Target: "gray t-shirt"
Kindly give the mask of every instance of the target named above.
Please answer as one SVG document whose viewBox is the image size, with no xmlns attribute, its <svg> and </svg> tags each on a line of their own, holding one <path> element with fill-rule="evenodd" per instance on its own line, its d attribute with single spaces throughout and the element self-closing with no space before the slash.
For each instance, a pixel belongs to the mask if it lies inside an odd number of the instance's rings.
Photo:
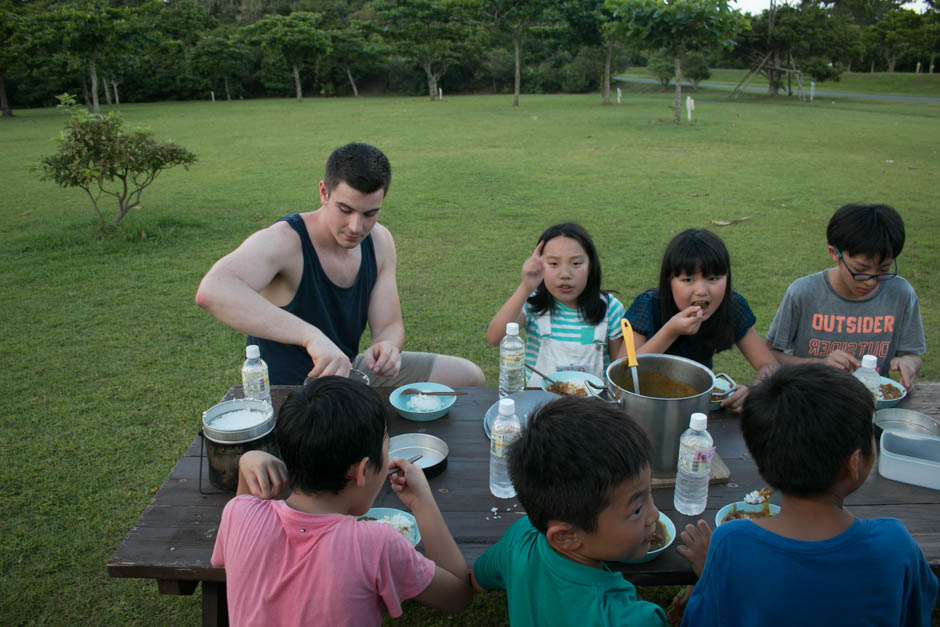
<svg viewBox="0 0 940 627">
<path fill-rule="evenodd" d="M 838 295 L 829 283 L 827 270 L 797 279 L 789 286 L 767 333 L 767 338 L 777 350 L 799 357 L 824 358 L 835 350 L 841 350 L 859 359 L 866 354 L 877 355 L 880 374 L 887 376 L 891 359 L 897 354 L 922 354 L 926 352 L 926 345 L 917 296 L 910 284 L 900 276 L 881 283 L 880 289 L 864 300 L 849 300 Z"/>
</svg>

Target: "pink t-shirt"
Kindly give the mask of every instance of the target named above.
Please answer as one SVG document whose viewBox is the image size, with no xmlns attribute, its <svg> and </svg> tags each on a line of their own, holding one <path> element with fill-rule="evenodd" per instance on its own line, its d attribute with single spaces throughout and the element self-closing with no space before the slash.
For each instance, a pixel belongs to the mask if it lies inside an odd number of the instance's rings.
<svg viewBox="0 0 940 627">
<path fill-rule="evenodd" d="M 435 571 L 435 564 L 420 553 L 390 525 L 358 520 L 353 516 L 305 514 L 292 509 L 282 500 L 264 500 L 250 496 L 240 496 L 231 500 L 224 509 L 211 561 L 215 567 L 225 567 L 229 616 L 231 625 L 379 625 L 384 607 L 393 618 L 401 615 L 401 601 L 417 596 L 429 586 Z"/>
</svg>

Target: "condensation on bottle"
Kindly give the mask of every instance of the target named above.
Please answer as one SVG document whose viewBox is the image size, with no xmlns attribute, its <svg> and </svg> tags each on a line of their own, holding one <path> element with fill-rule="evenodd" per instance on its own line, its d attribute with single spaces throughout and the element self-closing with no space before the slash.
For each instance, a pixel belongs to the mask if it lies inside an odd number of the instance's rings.
<svg viewBox="0 0 940 627">
<path fill-rule="evenodd" d="M 498 413 L 491 425 L 490 434 L 490 446 L 489 485 L 491 493 L 498 498 L 512 498 L 516 496 L 516 491 L 509 478 L 507 448 L 520 437 L 521 425 L 515 413 L 515 403 L 513 399 L 505 398 L 499 401 Z"/>
<path fill-rule="evenodd" d="M 707 431 L 707 416 L 702 413 L 692 413 L 689 428 L 680 436 L 679 455 L 674 496 L 674 508 L 684 515 L 692 516 L 701 514 L 706 508 L 711 461 L 715 452 L 713 439 Z"/>
</svg>

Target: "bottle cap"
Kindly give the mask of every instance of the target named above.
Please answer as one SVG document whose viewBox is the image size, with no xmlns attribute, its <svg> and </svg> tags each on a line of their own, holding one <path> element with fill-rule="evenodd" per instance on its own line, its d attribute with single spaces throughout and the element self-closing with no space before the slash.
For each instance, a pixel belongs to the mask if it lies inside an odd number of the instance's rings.
<svg viewBox="0 0 940 627">
<path fill-rule="evenodd" d="M 690 428 L 697 431 L 702 431 L 706 430 L 707 426 L 707 415 L 703 413 L 692 413 L 690 420 Z"/>
<path fill-rule="evenodd" d="M 515 403 L 513 399 L 508 398 L 504 398 L 499 401 L 498 414 L 504 416 L 509 416 L 515 414 Z"/>
<path fill-rule="evenodd" d="M 506 324 L 506 335 L 519 335 L 519 327 L 517 322 L 510 322 Z"/>
<path fill-rule="evenodd" d="M 873 369 L 877 367 L 877 357 L 874 355 L 864 355 L 861 363 L 863 368 L 871 368 Z"/>
<path fill-rule="evenodd" d="M 247 345 L 246 348 L 246 358 L 251 359 L 256 359 L 260 357 L 260 348 L 256 345 Z"/>
</svg>

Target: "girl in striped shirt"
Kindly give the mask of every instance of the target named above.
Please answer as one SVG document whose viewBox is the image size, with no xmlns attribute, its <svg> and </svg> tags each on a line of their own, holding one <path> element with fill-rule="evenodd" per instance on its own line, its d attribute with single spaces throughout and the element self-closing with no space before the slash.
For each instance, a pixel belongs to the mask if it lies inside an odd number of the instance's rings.
<svg viewBox="0 0 940 627">
<path fill-rule="evenodd" d="M 568 222 L 549 227 L 542 233 L 532 254 L 523 264 L 520 284 L 492 319 L 487 329 L 487 340 L 490 345 L 497 345 L 503 336 L 507 322 L 516 322 L 526 330 L 526 364 L 548 374 L 561 370 L 572 370 L 590 373 L 603 379 L 610 360 L 620 357 L 624 352 L 620 320 L 625 312 L 623 306 L 615 297 L 601 289 L 601 269 L 596 249 L 590 236 L 580 224 Z M 542 377 L 529 372 L 526 386 L 540 386 Z"/>
</svg>

